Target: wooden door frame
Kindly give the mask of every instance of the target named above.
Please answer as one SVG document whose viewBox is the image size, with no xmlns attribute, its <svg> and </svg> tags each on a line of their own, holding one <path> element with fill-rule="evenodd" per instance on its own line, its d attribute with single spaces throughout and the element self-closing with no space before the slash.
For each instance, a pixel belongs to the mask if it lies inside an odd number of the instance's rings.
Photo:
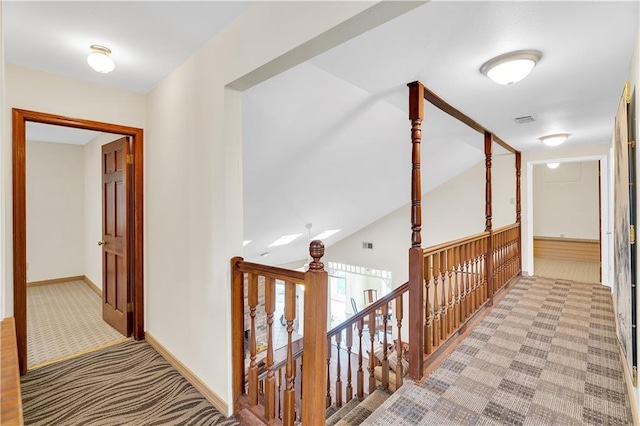
<svg viewBox="0 0 640 426">
<path fill-rule="evenodd" d="M 26 122 L 34 122 L 117 134 L 131 137 L 133 158 L 132 187 L 133 219 L 131 257 L 132 261 L 130 281 L 133 289 L 133 337 L 137 340 L 144 339 L 143 228 L 143 129 L 89 120 L 71 118 L 63 116 L 13 108 L 12 113 L 12 144 L 13 212 L 13 298 L 20 373 L 25 375 L 27 368 L 27 306 L 26 265 L 27 261 L 26 240 Z"/>
</svg>

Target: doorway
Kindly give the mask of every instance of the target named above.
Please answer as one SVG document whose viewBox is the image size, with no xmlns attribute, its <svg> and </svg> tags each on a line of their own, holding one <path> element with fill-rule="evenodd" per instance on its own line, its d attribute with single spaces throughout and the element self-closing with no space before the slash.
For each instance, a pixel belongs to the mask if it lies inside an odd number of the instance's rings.
<svg viewBox="0 0 640 426">
<path fill-rule="evenodd" d="M 127 269 L 131 294 L 131 304 L 127 307 L 131 310 L 133 338 L 137 340 L 144 338 L 143 251 L 143 130 L 131 127 L 17 109 L 12 109 L 13 129 L 13 272 L 14 296 L 14 312 L 20 369 L 21 374 L 27 373 L 27 289 L 26 204 L 26 123 L 30 122 L 55 125 L 122 135 L 129 137 L 131 142 L 131 156 L 126 158 L 126 162 L 130 164 L 130 185 L 128 189 L 131 202 L 128 221 L 130 238 L 124 242 L 130 265 Z"/>
</svg>

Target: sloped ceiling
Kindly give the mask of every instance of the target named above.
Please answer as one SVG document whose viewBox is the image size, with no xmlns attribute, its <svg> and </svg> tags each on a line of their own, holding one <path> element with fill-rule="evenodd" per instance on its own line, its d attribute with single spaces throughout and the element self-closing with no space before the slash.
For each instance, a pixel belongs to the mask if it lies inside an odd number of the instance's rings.
<svg viewBox="0 0 640 426">
<path fill-rule="evenodd" d="M 410 132 L 407 82 L 418 80 L 520 151 L 545 149 L 537 138 L 547 134 L 565 132 L 572 134 L 567 144 L 588 144 L 609 142 L 616 108 L 623 87 L 638 34 L 638 3 L 558 2 L 430 2 L 243 93 L 244 119 L 244 237 L 252 242 L 245 247 L 245 258 L 263 263 L 278 264 L 306 258 L 309 234 L 304 225 L 312 223 L 311 237 L 327 229 L 343 230 L 324 242 L 331 245 L 410 201 Z M 425 193 L 483 159 L 482 137 L 434 108 L 427 105 L 422 148 L 423 186 Z M 510 86 L 496 85 L 478 71 L 483 62 L 503 53 L 522 49 L 539 49 L 544 56 L 527 79 Z M 304 234 L 290 245 L 268 248 L 269 244 L 283 235 L 297 233 Z M 529 124 L 516 124 L 513 118 L 532 114 L 537 121 Z"/>
</svg>

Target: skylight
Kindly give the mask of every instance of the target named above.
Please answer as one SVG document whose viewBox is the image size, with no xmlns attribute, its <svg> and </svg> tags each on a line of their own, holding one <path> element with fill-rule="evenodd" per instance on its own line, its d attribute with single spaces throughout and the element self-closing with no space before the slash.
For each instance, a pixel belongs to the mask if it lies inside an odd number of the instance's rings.
<svg viewBox="0 0 640 426">
<path fill-rule="evenodd" d="M 335 234 L 341 231 L 341 229 L 336 229 L 338 230 L 330 230 L 324 231 L 312 238 L 312 240 L 322 240 L 326 239 Z"/>
<path fill-rule="evenodd" d="M 243 243 L 243 247 L 249 244 L 252 240 L 244 240 Z"/>
<path fill-rule="evenodd" d="M 301 233 L 297 234 L 284 235 L 269 245 L 268 247 L 272 247 L 284 245 L 288 244 L 298 238 L 303 234 Z"/>
</svg>

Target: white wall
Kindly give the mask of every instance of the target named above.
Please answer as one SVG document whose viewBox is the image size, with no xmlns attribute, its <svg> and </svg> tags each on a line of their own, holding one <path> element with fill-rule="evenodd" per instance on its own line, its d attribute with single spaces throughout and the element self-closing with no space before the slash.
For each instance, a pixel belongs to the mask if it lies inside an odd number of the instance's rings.
<svg viewBox="0 0 640 426">
<path fill-rule="evenodd" d="M 97 287 L 102 288 L 102 248 L 96 244 L 102 239 L 102 190 L 101 147 L 105 144 L 121 138 L 121 136 L 102 133 L 85 145 L 83 150 L 84 172 L 84 236 L 83 246 L 84 258 L 83 272 Z"/>
<path fill-rule="evenodd" d="M 599 240 L 599 189 L 598 161 L 565 163 L 552 170 L 545 165 L 535 165 L 533 169 L 533 224 L 534 236 L 575 238 Z"/>
<path fill-rule="evenodd" d="M 84 263 L 84 204 L 83 200 L 84 174 L 83 147 L 79 145 L 31 141 L 27 141 L 26 203 L 27 207 L 27 281 L 30 282 L 83 275 Z"/>
<path fill-rule="evenodd" d="M 11 123 L 11 108 L 18 108 L 61 115 L 143 128 L 145 124 L 145 104 L 143 95 L 39 71 L 7 64 L 4 68 L 5 86 L 5 107 L 3 117 L 5 123 Z M 12 232 L 12 185 L 11 124 L 3 126 L 2 145 L 0 152 L 0 162 L 2 182 L 3 217 L 4 236 L 10 236 Z M 2 273 L 2 284 L 5 294 L 4 316 L 13 316 L 13 273 L 12 238 L 4 237 L 2 241 L 4 254 Z"/>
<path fill-rule="evenodd" d="M 483 161 L 422 196 L 422 246 L 426 247 L 483 232 L 485 228 L 485 163 Z M 393 287 L 397 287 L 408 280 L 408 250 L 411 245 L 410 203 L 333 245 L 326 250 L 324 260 L 392 271 Z M 495 156 L 492 167 L 493 197 L 493 229 L 515 222 L 515 204 L 510 204 L 515 195 L 515 160 L 514 155 Z M 362 242 L 371 242 L 374 246 L 373 250 L 362 250 Z"/>
</svg>

